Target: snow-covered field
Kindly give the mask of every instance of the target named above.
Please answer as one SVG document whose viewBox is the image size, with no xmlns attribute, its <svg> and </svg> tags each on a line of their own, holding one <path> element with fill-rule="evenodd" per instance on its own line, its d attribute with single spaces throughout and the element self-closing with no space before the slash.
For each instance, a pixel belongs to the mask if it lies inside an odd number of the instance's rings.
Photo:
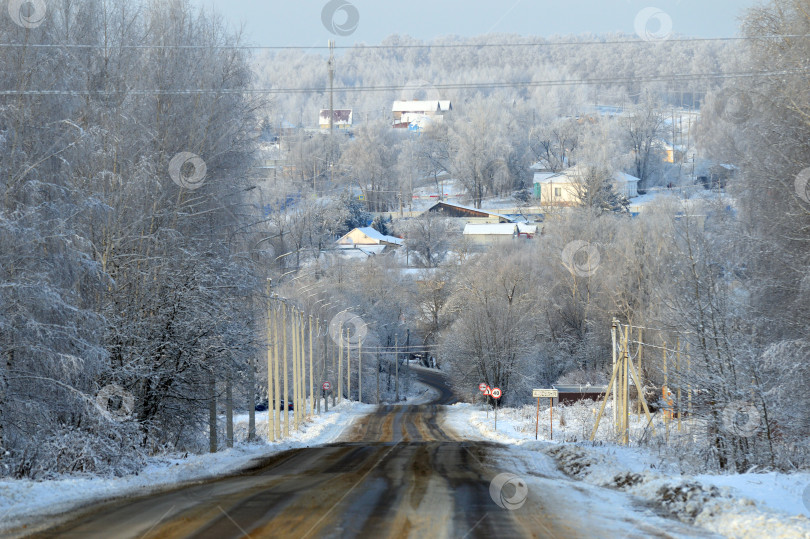
<svg viewBox="0 0 810 539">
<path fill-rule="evenodd" d="M 77 507 L 116 497 L 141 495 L 201 480 L 249 466 L 254 461 L 285 450 L 334 442 L 359 417 L 374 409 L 372 405 L 346 401 L 304 423 L 300 430 L 291 432 L 290 437 L 278 442 L 266 442 L 268 412 L 256 412 L 256 431 L 260 441 L 250 444 L 245 442 L 248 425 L 248 414 L 234 416 L 235 447 L 211 454 L 156 457 L 138 474 L 118 478 L 76 477 L 44 481 L 18 480 L 0 480 L 0 532 L 19 526 L 32 518 L 62 514 Z"/>
<path fill-rule="evenodd" d="M 685 522 L 728 537 L 810 538 L 810 473 L 783 474 L 774 472 L 727 475 L 687 475 L 679 473 L 676 463 L 667 464 L 650 450 L 602 443 L 594 444 L 587 442 L 561 443 L 565 433 L 590 432 L 593 423 L 582 425 L 577 417 L 587 418 L 591 409 L 587 404 L 568 407 L 564 427 L 555 416 L 554 431 L 555 441 L 549 441 L 548 408 L 541 409 L 539 441 L 535 441 L 535 410 L 527 418 L 527 408 L 504 408 L 499 411 L 497 431 L 494 426 L 494 414 L 479 406 L 464 403 L 452 406 L 444 421 L 446 425 L 467 438 L 499 442 L 520 448 L 514 455 L 523 455 L 524 464 L 510 461 L 516 468 L 512 473 L 533 473 L 532 468 L 546 470 L 548 457 L 553 458 L 559 468 L 569 476 L 591 485 L 623 491 L 649 502 Z"/>
</svg>

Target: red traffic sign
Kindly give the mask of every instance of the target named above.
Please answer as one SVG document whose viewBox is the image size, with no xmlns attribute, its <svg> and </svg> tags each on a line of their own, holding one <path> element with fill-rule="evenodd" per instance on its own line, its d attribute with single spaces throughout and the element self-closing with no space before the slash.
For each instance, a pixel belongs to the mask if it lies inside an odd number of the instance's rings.
<svg viewBox="0 0 810 539">
<path fill-rule="evenodd" d="M 326 381 L 325 381 L 322 386 L 323 390 L 327 391 L 331 389 L 331 385 L 330 382 Z"/>
<path fill-rule="evenodd" d="M 483 383 L 480 383 L 478 387 L 479 389 L 479 391 L 483 392 L 486 390 L 487 386 L 487 384 L 482 382 Z"/>
<path fill-rule="evenodd" d="M 491 395 L 494 399 L 498 399 L 501 397 L 502 393 L 500 389 L 496 387 L 491 390 Z"/>
<path fill-rule="evenodd" d="M 483 393 L 486 397 L 487 396 L 491 395 L 492 389 L 488 386 L 487 385 L 483 391 Z"/>
</svg>

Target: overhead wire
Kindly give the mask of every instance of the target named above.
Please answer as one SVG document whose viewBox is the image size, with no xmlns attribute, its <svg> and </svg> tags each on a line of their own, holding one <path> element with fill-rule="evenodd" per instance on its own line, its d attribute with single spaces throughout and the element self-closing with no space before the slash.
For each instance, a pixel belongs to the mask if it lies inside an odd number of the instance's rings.
<svg viewBox="0 0 810 539">
<path fill-rule="evenodd" d="M 659 82 L 682 82 L 702 80 L 746 78 L 752 77 L 790 75 L 810 72 L 810 68 L 792 70 L 720 72 L 689 74 L 678 74 L 644 77 L 625 77 L 590 79 L 570 79 L 527 81 L 473 82 L 440 84 L 432 85 L 432 89 L 441 90 L 488 89 L 511 88 L 529 88 L 563 86 L 632 84 Z M 195 95 L 264 94 L 268 95 L 279 94 L 302 94 L 327 92 L 328 88 L 243 88 L 147 89 L 109 90 L 74 89 L 46 90 L 26 90 L 6 89 L 0 90 L 0 96 L 40 95 L 69 96 L 85 96 L 89 95 L 112 96 L 118 94 L 131 96 L 136 95 Z M 400 85 L 370 86 L 336 87 L 334 92 L 382 92 L 401 91 L 404 87 Z"/>
<path fill-rule="evenodd" d="M 527 47 L 582 46 L 607 45 L 643 45 L 647 46 L 678 43 L 733 42 L 775 39 L 796 39 L 810 37 L 810 34 L 770 34 L 761 36 L 739 36 L 696 38 L 669 38 L 653 41 L 648 41 L 629 34 L 627 39 L 551 41 L 509 43 L 505 42 L 487 43 L 437 43 L 383 44 L 370 45 L 359 43 L 348 45 L 334 45 L 335 49 L 352 50 L 408 49 L 431 48 L 444 49 L 457 48 Z M 0 43 L 0 48 L 79 49 L 94 49 L 113 50 L 117 49 L 136 50 L 140 49 L 183 50 L 203 49 L 208 50 L 329 50 L 330 46 L 314 45 L 206 45 L 162 44 L 144 44 L 122 45 L 67 43 L 63 44 L 49 43 Z"/>
</svg>

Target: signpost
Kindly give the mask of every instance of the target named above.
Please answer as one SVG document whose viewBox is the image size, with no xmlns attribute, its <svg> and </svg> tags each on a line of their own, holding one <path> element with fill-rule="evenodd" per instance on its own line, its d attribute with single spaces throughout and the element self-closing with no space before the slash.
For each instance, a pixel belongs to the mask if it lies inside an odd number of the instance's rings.
<svg viewBox="0 0 810 539">
<path fill-rule="evenodd" d="M 532 397 L 537 399 L 536 429 L 536 440 L 538 439 L 539 425 L 539 416 L 540 398 L 550 398 L 550 439 L 553 440 L 553 398 L 558 398 L 558 389 L 533 389 L 532 393 Z"/>
<path fill-rule="evenodd" d="M 502 394 L 501 390 L 497 387 L 491 389 L 491 394 L 492 398 L 496 401 L 495 409 L 494 430 L 497 431 L 497 420 L 498 402 Z"/>
</svg>

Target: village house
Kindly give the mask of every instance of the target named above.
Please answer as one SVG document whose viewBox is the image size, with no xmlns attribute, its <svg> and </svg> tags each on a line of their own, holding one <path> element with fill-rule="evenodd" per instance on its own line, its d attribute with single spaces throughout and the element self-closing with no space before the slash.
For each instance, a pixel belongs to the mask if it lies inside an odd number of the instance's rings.
<svg viewBox="0 0 810 539">
<path fill-rule="evenodd" d="M 404 244 L 403 239 L 392 236 L 385 235 L 373 228 L 369 227 L 363 227 L 354 229 L 335 241 L 340 249 L 361 249 L 373 253 L 377 253 L 381 252 L 387 248 L 395 249 Z"/>
<path fill-rule="evenodd" d="M 580 164 L 559 173 L 539 172 L 534 174 L 534 197 L 540 200 L 542 206 L 576 206 L 581 204 L 580 195 L 582 191 L 582 176 L 584 172 Z M 612 177 L 611 183 L 616 193 L 629 199 L 638 196 L 638 187 L 639 179 L 631 175 L 621 172 L 615 172 Z"/>
<path fill-rule="evenodd" d="M 413 122 L 423 126 L 426 122 L 433 121 L 442 121 L 444 114 L 453 110 L 452 103 L 448 100 L 412 100 L 408 101 L 394 101 L 392 108 L 393 118 L 393 126 L 396 128 L 409 128 Z"/>
<path fill-rule="evenodd" d="M 333 128 L 339 130 L 350 130 L 353 125 L 353 113 L 352 109 L 334 109 L 332 119 Z M 330 129 L 330 109 L 321 109 L 319 117 L 319 125 L 320 129 Z"/>
</svg>

